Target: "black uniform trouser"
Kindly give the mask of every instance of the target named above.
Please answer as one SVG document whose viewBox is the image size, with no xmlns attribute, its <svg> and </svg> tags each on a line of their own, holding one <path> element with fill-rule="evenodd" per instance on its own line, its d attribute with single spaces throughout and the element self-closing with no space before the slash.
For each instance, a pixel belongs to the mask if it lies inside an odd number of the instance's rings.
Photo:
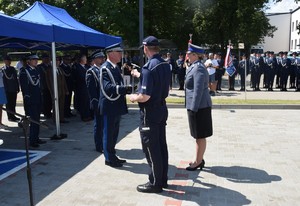
<svg viewBox="0 0 300 206">
<path fill-rule="evenodd" d="M 39 134 L 40 128 L 39 124 L 38 124 L 31 122 L 30 123 L 30 131 L 29 138 L 30 144 L 36 144 L 39 138 Z M 29 114 L 31 119 L 37 122 L 40 122 L 41 104 L 30 104 L 28 108 Z"/>
<path fill-rule="evenodd" d="M 290 67 L 289 76 L 290 74 L 290 87 L 294 88 L 295 87 L 296 75 L 296 70 L 294 66 Z"/>
<path fill-rule="evenodd" d="M 52 103 L 53 102 L 52 99 L 51 94 L 48 88 L 47 89 L 43 89 L 43 95 L 42 93 L 43 102 L 42 109 L 44 116 L 51 117 Z"/>
<path fill-rule="evenodd" d="M 101 115 L 101 119 L 103 123 L 102 133 L 103 137 L 103 148 L 105 159 L 105 160 L 109 162 L 113 162 L 117 160 L 116 154 L 115 147 L 119 133 L 119 129 L 121 117 L 120 115 Z"/>
<path fill-rule="evenodd" d="M 234 89 L 235 85 L 235 76 L 237 75 L 233 74 L 232 76 L 228 76 L 229 85 L 229 89 Z"/>
<path fill-rule="evenodd" d="M 278 68 L 278 70 L 276 74 L 276 86 L 277 88 L 281 88 L 281 80 L 282 72 L 282 68 Z"/>
<path fill-rule="evenodd" d="M 217 69 L 215 75 L 216 80 L 215 78 L 216 82 L 217 80 L 217 88 L 215 89 L 220 90 L 221 90 L 222 78 L 224 71 L 223 73 L 223 69 Z"/>
<path fill-rule="evenodd" d="M 161 186 L 167 183 L 168 177 L 167 175 L 168 171 L 168 152 L 166 138 L 166 124 L 168 113 L 166 105 L 160 106 L 140 109 L 140 134 L 141 138 L 142 146 L 144 152 L 151 171 L 149 175 L 149 181 L 152 185 Z M 149 128 L 148 130 L 144 128 Z"/>
<path fill-rule="evenodd" d="M 241 82 L 241 89 L 245 89 L 245 70 L 242 69 L 240 72 Z"/>
<path fill-rule="evenodd" d="M 253 75 L 252 78 L 252 85 L 255 90 L 259 89 L 261 74 L 260 70 L 258 68 L 254 68 L 251 75 Z"/>
<path fill-rule="evenodd" d="M 6 92 L 7 103 L 6 104 L 6 109 L 10 110 L 8 111 L 16 112 L 15 109 L 16 106 L 17 92 Z M 7 113 L 8 119 L 14 119 L 15 117 L 15 115 L 8 112 Z"/>
<path fill-rule="evenodd" d="M 72 92 L 68 92 L 70 93 L 67 95 L 65 95 L 64 111 L 64 114 L 67 116 L 71 114 L 71 108 L 70 108 L 71 106 Z"/>
<path fill-rule="evenodd" d="M 296 89 L 298 89 L 299 91 L 300 87 L 300 69 L 297 69 L 296 74 Z"/>
<path fill-rule="evenodd" d="M 94 139 L 96 150 L 101 152 L 103 149 L 103 144 L 102 131 L 101 127 L 102 129 L 101 118 L 102 118 L 100 114 L 99 113 L 95 111 L 94 114 Z"/>
<path fill-rule="evenodd" d="M 286 90 L 287 86 L 287 82 L 289 73 L 288 69 L 284 68 L 282 70 L 280 81 L 281 86 L 281 90 Z"/>
<path fill-rule="evenodd" d="M 269 89 L 273 89 L 274 80 L 275 76 L 275 72 L 273 68 L 268 68 L 267 73 L 267 84 Z"/>
</svg>

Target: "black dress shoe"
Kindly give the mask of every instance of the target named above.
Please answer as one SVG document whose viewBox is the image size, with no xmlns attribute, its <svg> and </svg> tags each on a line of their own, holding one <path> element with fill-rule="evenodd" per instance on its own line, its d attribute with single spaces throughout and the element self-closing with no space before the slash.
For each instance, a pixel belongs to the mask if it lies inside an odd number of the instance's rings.
<svg viewBox="0 0 300 206">
<path fill-rule="evenodd" d="M 162 188 L 166 188 L 165 189 L 169 187 L 168 183 L 167 182 L 163 184 L 162 187 Z"/>
<path fill-rule="evenodd" d="M 54 140 L 62 140 L 63 138 L 63 137 L 59 135 L 58 137 L 56 134 L 54 135 L 49 139 Z"/>
<path fill-rule="evenodd" d="M 115 162 L 111 162 L 105 161 L 105 165 L 112 167 L 122 167 L 123 165 L 123 164 L 116 161 Z"/>
<path fill-rule="evenodd" d="M 38 148 L 40 145 L 37 143 L 30 143 L 29 147 L 30 146 L 32 148 Z"/>
<path fill-rule="evenodd" d="M 117 158 L 116 161 L 117 162 L 122 163 L 120 164 L 126 163 L 126 160 L 125 159 L 121 159 Z"/>
<path fill-rule="evenodd" d="M 38 139 L 37 143 L 40 144 L 45 144 L 47 142 L 44 140 Z"/>
<path fill-rule="evenodd" d="M 152 184 L 148 182 L 148 183 L 140 185 L 137 186 L 137 190 L 138 192 L 149 193 L 158 193 L 162 192 L 162 187 L 153 185 Z"/>
<path fill-rule="evenodd" d="M 14 117 L 10 118 L 7 119 L 12 122 L 16 122 L 20 121 L 20 118 Z"/>
<path fill-rule="evenodd" d="M 96 151 L 100 153 L 104 153 L 103 149 L 96 149 Z"/>
<path fill-rule="evenodd" d="M 205 163 L 205 162 L 203 159 L 200 164 L 195 167 L 191 167 L 191 163 L 189 167 L 186 167 L 186 170 L 190 171 L 194 171 L 198 169 L 199 167 L 201 171 L 204 167 Z"/>
</svg>

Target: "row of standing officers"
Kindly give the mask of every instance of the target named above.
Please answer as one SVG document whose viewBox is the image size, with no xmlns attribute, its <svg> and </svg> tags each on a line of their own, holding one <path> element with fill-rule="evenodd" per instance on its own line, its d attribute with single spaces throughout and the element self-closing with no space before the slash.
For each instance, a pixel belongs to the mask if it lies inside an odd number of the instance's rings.
<svg viewBox="0 0 300 206">
<path fill-rule="evenodd" d="M 233 81 L 229 81 L 230 88 L 234 88 L 234 80 L 234 79 L 238 73 L 241 77 L 241 90 L 245 90 L 245 75 L 251 74 L 250 84 L 251 88 L 255 91 L 261 91 L 261 77 L 263 74 L 263 87 L 269 91 L 273 91 L 274 86 L 281 91 L 287 91 L 288 81 L 290 89 L 295 89 L 295 91 L 300 91 L 300 59 L 297 58 L 297 54 L 295 51 L 292 55 L 292 59 L 287 57 L 288 52 L 279 52 L 277 56 L 271 51 L 267 51 L 263 57 L 261 53 L 253 53 L 248 60 L 245 55 L 242 55 L 242 59 L 239 63 L 233 56 L 233 64 L 237 70 L 229 79 L 233 79 Z"/>
</svg>

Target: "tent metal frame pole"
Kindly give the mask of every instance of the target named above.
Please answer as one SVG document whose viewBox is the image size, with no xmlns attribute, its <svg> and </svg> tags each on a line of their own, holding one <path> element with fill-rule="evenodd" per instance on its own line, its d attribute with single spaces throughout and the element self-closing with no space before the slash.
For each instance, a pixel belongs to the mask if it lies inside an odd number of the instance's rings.
<svg viewBox="0 0 300 206">
<path fill-rule="evenodd" d="M 58 97 L 57 79 L 57 72 L 56 57 L 56 53 L 55 42 L 52 42 L 52 63 L 53 71 L 52 69 L 53 74 L 53 78 L 54 92 L 54 99 L 55 115 L 56 131 L 56 135 L 59 136 L 60 136 L 60 119 L 59 114 Z"/>
</svg>

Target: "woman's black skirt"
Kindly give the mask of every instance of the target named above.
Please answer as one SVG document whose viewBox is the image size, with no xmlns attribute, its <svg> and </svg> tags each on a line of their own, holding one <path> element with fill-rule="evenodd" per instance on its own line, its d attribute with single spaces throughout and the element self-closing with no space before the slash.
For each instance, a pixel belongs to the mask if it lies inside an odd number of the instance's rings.
<svg viewBox="0 0 300 206">
<path fill-rule="evenodd" d="M 211 111 L 211 107 L 209 107 L 207 108 L 200 109 L 196 112 L 195 112 L 188 110 L 188 117 L 189 125 L 191 136 L 195 138 L 196 139 L 206 138 L 207 137 L 212 136 L 213 132 L 212 121 Z"/>
</svg>

